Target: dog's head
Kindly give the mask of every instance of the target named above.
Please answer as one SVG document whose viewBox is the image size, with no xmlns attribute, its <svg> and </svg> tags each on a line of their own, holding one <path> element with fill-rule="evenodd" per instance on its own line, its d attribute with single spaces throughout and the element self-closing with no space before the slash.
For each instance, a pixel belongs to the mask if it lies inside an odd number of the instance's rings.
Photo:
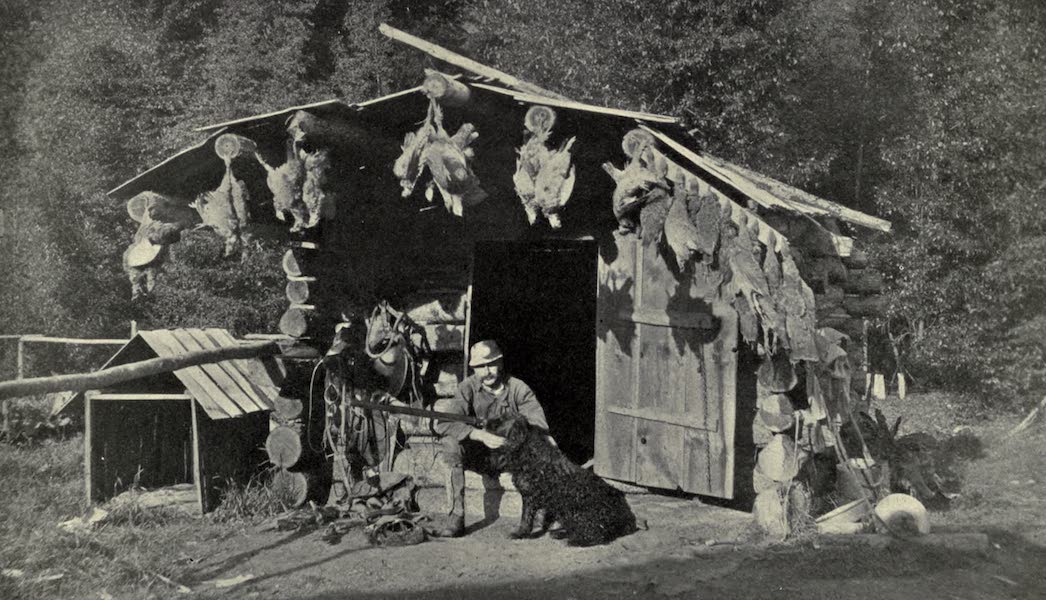
<svg viewBox="0 0 1046 600">
<path fill-rule="evenodd" d="M 508 414 L 487 421 L 486 430 L 499 436 L 505 438 L 506 442 L 501 449 L 508 451 L 520 447 L 528 437 L 530 426 L 525 418 L 519 415 Z"/>
</svg>

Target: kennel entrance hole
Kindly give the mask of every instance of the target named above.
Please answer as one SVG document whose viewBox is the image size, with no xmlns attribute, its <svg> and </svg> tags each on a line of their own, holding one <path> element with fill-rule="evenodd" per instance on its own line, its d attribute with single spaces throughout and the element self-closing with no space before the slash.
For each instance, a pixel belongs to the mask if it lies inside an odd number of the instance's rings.
<svg viewBox="0 0 1046 600">
<path fill-rule="evenodd" d="M 472 343 L 484 339 L 495 339 L 506 354 L 506 365 L 510 373 L 523 380 L 534 390 L 548 418 L 551 433 L 562 450 L 579 465 L 592 458 L 594 449 L 597 261 L 597 244 L 592 241 L 547 240 L 538 242 L 477 242 L 474 253 L 469 338 Z"/>
</svg>

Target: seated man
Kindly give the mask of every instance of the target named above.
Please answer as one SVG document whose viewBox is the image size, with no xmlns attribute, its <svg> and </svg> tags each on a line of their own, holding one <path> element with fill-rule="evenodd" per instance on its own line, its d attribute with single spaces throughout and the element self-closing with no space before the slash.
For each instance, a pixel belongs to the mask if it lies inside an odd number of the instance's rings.
<svg viewBox="0 0 1046 600">
<path fill-rule="evenodd" d="M 495 341 L 476 342 L 470 349 L 469 365 L 475 372 L 463 380 L 453 398 L 438 400 L 433 407 L 435 411 L 475 416 L 484 419 L 492 419 L 508 413 L 522 415 L 531 424 L 546 430 L 548 429 L 545 415 L 532 390 L 522 381 L 507 374 L 504 368 L 503 356 Z M 465 423 L 436 421 L 434 425 L 435 432 L 441 436 L 442 458 L 448 468 L 447 486 L 451 517 L 449 525 L 440 534 L 444 537 L 459 537 L 464 531 L 465 468 L 491 475 L 487 460 L 489 449 L 499 448 L 504 442 L 504 438 Z"/>
</svg>

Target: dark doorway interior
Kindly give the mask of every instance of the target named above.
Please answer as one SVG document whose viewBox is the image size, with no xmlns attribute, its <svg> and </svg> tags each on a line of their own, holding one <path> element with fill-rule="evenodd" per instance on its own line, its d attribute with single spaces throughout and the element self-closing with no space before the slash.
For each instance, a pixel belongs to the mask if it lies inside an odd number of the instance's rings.
<svg viewBox="0 0 1046 600">
<path fill-rule="evenodd" d="M 136 484 L 149 489 L 194 481 L 192 450 L 192 416 L 190 400 L 94 400 L 91 404 L 91 447 L 86 450 L 91 453 L 92 501 L 104 501 Z"/>
<path fill-rule="evenodd" d="M 548 417 L 551 433 L 560 447 L 571 459 L 580 464 L 592 458 L 594 448 L 597 257 L 596 242 L 550 240 L 538 242 L 479 242 L 475 246 L 470 327 L 470 340 L 495 339 L 504 351 L 509 372 L 526 382 L 534 390 Z"/>
</svg>

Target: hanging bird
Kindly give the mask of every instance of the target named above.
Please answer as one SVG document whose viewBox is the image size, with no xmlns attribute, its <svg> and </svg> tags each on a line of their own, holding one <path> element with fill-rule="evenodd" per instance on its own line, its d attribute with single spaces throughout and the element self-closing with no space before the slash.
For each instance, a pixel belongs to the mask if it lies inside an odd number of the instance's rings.
<svg viewBox="0 0 1046 600">
<path fill-rule="evenodd" d="M 128 214 L 140 224 L 136 238 L 143 237 L 156 245 L 167 245 L 179 241 L 181 232 L 192 227 L 199 222 L 197 215 L 187 204 L 157 193 L 147 191 L 138 194 L 128 201 Z"/>
<path fill-rule="evenodd" d="M 538 208 L 548 221 L 552 229 L 559 229 L 561 225 L 559 213 L 569 200 L 575 183 L 575 169 L 571 162 L 570 150 L 576 139 L 571 136 L 560 149 L 548 153 L 536 177 L 533 204 Z M 535 223 L 532 218 L 531 224 Z"/>
<path fill-rule="evenodd" d="M 645 167 L 636 157 L 621 171 L 608 162 L 603 165 L 604 170 L 612 177 L 617 184 L 612 197 L 613 212 L 619 223 L 619 230 L 623 233 L 634 232 L 640 223 L 639 212 L 646 203 L 665 199 L 668 194 L 668 186 L 666 181 Z"/>
<path fill-rule="evenodd" d="M 311 228 L 317 225 L 321 220 L 333 218 L 335 213 L 336 205 L 334 196 L 324 190 L 327 178 L 327 172 L 330 166 L 330 158 L 328 150 L 317 150 L 310 153 L 300 149 L 299 156 L 303 159 L 305 176 L 302 186 L 302 201 L 308 214 L 306 221 L 301 225 L 305 228 Z"/>
<path fill-rule="evenodd" d="M 278 167 L 271 167 L 259 153 L 255 154 L 256 160 L 267 170 L 266 182 L 273 195 L 273 204 L 276 217 L 282 221 L 286 221 L 289 216 L 292 220 L 291 231 L 300 231 L 304 223 L 308 222 L 308 210 L 302 198 L 302 190 L 305 177 L 305 163 L 296 150 L 293 141 L 287 140 L 285 162 Z"/>
<path fill-rule="evenodd" d="M 464 123 L 452 137 L 442 125 L 442 109 L 432 100 L 425 120 L 417 131 L 408 133 L 405 137 L 401 155 L 396 161 L 393 168 L 394 173 L 400 180 L 403 196 L 407 198 L 412 193 L 418 179 L 427 166 L 433 178 L 427 185 L 425 195 L 430 202 L 434 200 L 434 189 L 438 189 L 443 199 L 446 209 L 457 216 L 462 216 L 464 208 L 478 204 L 487 197 L 469 163 L 474 156 L 474 150 L 468 146 L 479 136 L 471 123 Z"/>
<path fill-rule="evenodd" d="M 699 189 L 689 190 L 687 201 L 687 209 L 691 222 L 696 225 L 698 249 L 701 254 L 702 262 L 707 265 L 711 265 L 714 260 L 714 254 L 720 239 L 720 227 L 723 217 L 720 205 L 714 193 L 709 189 L 703 193 Z"/>
<path fill-rule="evenodd" d="M 431 102 L 426 117 L 418 130 L 414 132 L 407 132 L 402 147 L 402 152 L 395 162 L 393 168 L 393 173 L 400 181 L 403 197 L 408 197 L 413 191 L 423 169 L 422 154 L 431 137 L 435 134 L 435 123 L 439 106 Z"/>
<path fill-rule="evenodd" d="M 518 149 L 517 167 L 513 177 L 513 181 L 517 194 L 520 199 L 526 213 L 529 223 L 533 225 L 537 220 L 539 209 L 534 203 L 536 181 L 542 165 L 547 159 L 549 152 L 548 148 L 544 145 L 544 139 L 533 135 L 523 146 Z"/>
<path fill-rule="evenodd" d="M 664 224 L 664 238 L 675 257 L 677 266 L 681 269 L 702 249 L 698 229 L 690 219 L 687 209 L 687 195 L 681 188 L 676 191 L 675 196 L 672 200 Z"/>
<path fill-rule="evenodd" d="M 531 134 L 528 140 L 517 150 L 518 158 L 513 180 L 517 194 L 520 199 L 526 213 L 529 223 L 533 225 L 537 219 L 539 209 L 534 203 L 534 197 L 536 193 L 536 180 L 543 164 L 547 161 L 549 150 L 546 144 L 555 115 L 553 111 L 546 107 L 535 106 L 529 109 L 524 119 L 525 127 Z"/>
<path fill-rule="evenodd" d="M 168 255 L 168 246 L 180 240 L 181 232 L 190 228 L 199 221 L 197 214 L 187 204 L 147 190 L 129 199 L 127 207 L 129 215 L 139 224 L 131 245 L 124 251 L 122 263 L 132 286 L 132 300 L 151 292 L 155 285 L 156 275 Z"/>
<path fill-rule="evenodd" d="M 202 193 L 191 204 L 199 214 L 203 226 L 209 227 L 225 240 L 224 257 L 231 257 L 242 249 L 242 228 L 250 221 L 247 207 L 248 193 L 243 183 L 234 177 L 231 168 L 227 168 L 220 185 L 214 190 Z"/>
<path fill-rule="evenodd" d="M 528 110 L 524 118 L 524 125 L 530 136 L 518 150 L 517 169 L 512 179 L 530 224 L 535 224 L 539 215 L 543 215 L 554 230 L 562 226 L 559 213 L 571 196 L 575 179 L 575 172 L 571 162 L 570 149 L 577 138 L 571 137 L 557 150 L 551 150 L 548 145 L 551 129 L 556 120 L 556 114 L 550 107 L 535 105 Z"/>
<path fill-rule="evenodd" d="M 447 210 L 456 216 L 462 216 L 463 208 L 473 206 L 483 201 L 487 196 L 486 192 L 481 188 L 478 179 L 471 169 L 469 162 L 474 156 L 474 150 L 468 146 L 480 136 L 471 123 L 464 123 L 453 136 L 448 136 L 440 118 L 435 124 L 435 130 L 422 154 L 422 163 L 429 168 L 432 178 L 425 195 L 431 202 L 433 185 L 439 190 Z"/>
</svg>

